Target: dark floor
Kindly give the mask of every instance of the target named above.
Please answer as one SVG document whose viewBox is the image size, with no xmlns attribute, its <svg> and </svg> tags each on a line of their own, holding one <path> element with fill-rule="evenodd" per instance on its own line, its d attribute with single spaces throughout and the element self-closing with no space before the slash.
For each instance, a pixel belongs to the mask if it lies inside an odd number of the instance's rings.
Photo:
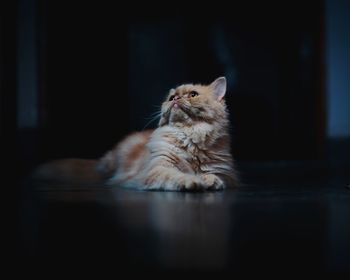
<svg viewBox="0 0 350 280">
<path fill-rule="evenodd" d="M 350 272 L 350 175 L 346 173 L 311 176 L 294 177 L 272 176 L 260 177 L 265 174 L 262 170 L 255 178 L 258 183 L 249 183 L 238 189 L 221 192 L 199 193 L 141 192 L 118 188 L 110 189 L 99 187 L 81 188 L 57 186 L 34 186 L 30 184 L 24 185 L 20 214 L 20 238 L 19 249 L 21 260 L 30 260 L 39 263 L 43 262 L 59 270 L 81 263 L 87 271 L 91 264 L 99 263 L 103 267 L 120 271 L 148 271 L 223 272 L 227 271 L 250 272 L 269 271 Z"/>
</svg>

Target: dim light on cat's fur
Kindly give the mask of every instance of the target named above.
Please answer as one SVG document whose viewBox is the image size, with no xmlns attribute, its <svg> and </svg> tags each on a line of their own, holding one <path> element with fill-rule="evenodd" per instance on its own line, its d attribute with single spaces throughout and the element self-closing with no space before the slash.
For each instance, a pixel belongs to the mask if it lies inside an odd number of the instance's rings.
<svg viewBox="0 0 350 280">
<path fill-rule="evenodd" d="M 170 90 L 162 104 L 158 128 L 130 134 L 99 160 L 89 163 L 79 160 L 62 160 L 41 166 L 36 172 L 36 178 L 86 183 L 93 182 L 101 182 L 111 185 L 148 190 L 166 190 L 171 191 L 194 190 L 221 190 L 228 186 L 238 186 L 238 179 L 230 149 L 229 121 L 227 109 L 224 97 L 226 93 L 226 80 L 223 76 L 208 85 L 186 84 Z"/>
</svg>

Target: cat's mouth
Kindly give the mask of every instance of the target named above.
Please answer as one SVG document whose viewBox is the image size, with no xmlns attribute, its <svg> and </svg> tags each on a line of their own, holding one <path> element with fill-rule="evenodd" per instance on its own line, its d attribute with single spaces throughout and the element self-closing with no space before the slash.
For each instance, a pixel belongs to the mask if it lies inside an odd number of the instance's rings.
<svg viewBox="0 0 350 280">
<path fill-rule="evenodd" d="M 170 107 L 170 110 L 175 109 L 181 109 L 181 107 L 179 103 L 177 102 L 173 102 Z"/>
<path fill-rule="evenodd" d="M 166 115 L 169 115 L 169 117 L 174 118 L 181 118 L 185 115 L 189 115 L 188 114 L 186 111 L 185 105 L 180 102 L 175 102 L 171 104 L 168 110 Z"/>
<path fill-rule="evenodd" d="M 174 101 L 169 108 L 169 120 L 173 121 L 177 121 L 181 122 L 186 120 L 196 118 L 189 105 L 182 103 L 184 102 L 179 102 L 175 103 Z"/>
<path fill-rule="evenodd" d="M 180 102 L 175 102 L 171 105 L 170 109 L 170 113 L 177 115 L 179 114 L 182 115 L 190 115 L 191 113 L 189 108 L 186 107 L 189 107 Z"/>
<path fill-rule="evenodd" d="M 184 113 L 188 115 L 188 116 L 192 116 L 193 115 L 193 111 L 192 113 L 190 106 L 182 102 L 176 102 L 172 104 L 171 109 L 172 109 L 176 112 L 178 112 L 180 110 Z"/>
<path fill-rule="evenodd" d="M 172 103 L 170 107 L 169 108 L 168 112 L 169 116 L 173 115 L 171 116 L 177 115 L 181 112 L 183 112 L 183 111 L 179 103 Z"/>
</svg>

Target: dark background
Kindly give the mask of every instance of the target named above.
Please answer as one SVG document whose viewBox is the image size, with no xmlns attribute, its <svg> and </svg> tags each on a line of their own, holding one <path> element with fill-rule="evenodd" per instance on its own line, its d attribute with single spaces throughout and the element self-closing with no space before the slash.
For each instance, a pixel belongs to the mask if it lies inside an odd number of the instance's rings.
<svg viewBox="0 0 350 280">
<path fill-rule="evenodd" d="M 348 271 L 348 207 L 346 203 L 350 161 L 350 84 L 348 76 L 350 69 L 350 5 L 345 1 L 284 1 L 278 4 L 267 1 L 248 2 L 242 1 L 227 4 L 223 1 L 191 7 L 180 3 L 148 4 L 131 3 L 130 8 L 94 1 L 76 2 L 70 1 L 18 0 L 1 3 L 0 50 L 0 115 L 3 159 L 6 164 L 4 177 L 15 181 L 26 177 L 37 164 L 53 159 L 69 157 L 98 158 L 129 132 L 143 129 L 153 113 L 157 111 L 165 95 L 170 88 L 186 82 L 211 83 L 215 78 L 225 75 L 228 81 L 227 102 L 230 113 L 232 134 L 232 150 L 244 183 L 257 188 L 243 190 L 235 195 L 229 193 L 224 203 L 229 210 L 222 211 L 220 197 L 213 198 L 220 213 L 216 221 L 231 221 L 231 215 L 236 215 L 239 226 L 233 229 L 231 249 L 244 268 L 249 268 L 252 253 L 257 264 L 266 256 L 258 250 L 275 252 L 274 262 L 283 254 L 287 263 L 297 257 L 306 268 L 310 259 L 315 259 L 310 268 L 321 269 L 324 256 L 332 268 Z M 99 195 L 89 193 L 87 199 L 76 193 L 67 195 L 68 204 L 59 204 L 54 194 L 54 203 L 38 203 L 31 185 L 15 185 L 12 189 L 20 199 L 20 234 L 24 240 L 17 251 L 33 254 L 36 243 L 43 242 L 39 250 L 65 254 L 77 244 L 83 248 L 88 241 L 93 251 L 105 253 L 98 240 L 106 247 L 124 245 L 122 253 L 127 253 L 141 242 L 137 233 L 116 227 L 114 214 L 106 215 L 107 206 L 85 205 Z M 186 206 L 196 222 L 197 199 L 190 196 L 175 196 L 175 205 Z M 153 204 L 153 197 L 164 202 L 163 194 L 140 194 L 145 201 L 144 205 Z M 145 259 L 151 255 L 148 250 L 154 240 L 152 231 L 144 241 Z M 292 252 L 289 259 L 283 248 Z M 124 201 L 135 199 L 132 193 Z M 84 239 L 85 229 L 92 231 Z M 198 226 L 212 226 L 200 221 Z M 221 234 L 227 233 L 225 222 Z M 320 195 L 319 188 L 328 190 Z M 271 182 L 277 183 L 271 192 Z M 261 239 L 256 239 L 256 232 L 260 233 Z M 156 127 L 155 121 L 147 127 Z M 246 217 L 256 223 L 247 223 Z M 61 232 L 68 234 L 60 239 Z M 72 231 L 75 237 L 69 240 Z M 300 259 L 300 252 L 306 252 Z M 182 253 L 187 254 L 187 246 Z"/>
<path fill-rule="evenodd" d="M 165 95 L 170 88 L 186 82 L 209 83 L 219 76 L 225 75 L 228 80 L 227 100 L 232 126 L 232 150 L 237 161 L 323 161 L 329 159 L 329 138 L 347 138 L 350 134 L 346 104 L 349 99 L 347 78 L 339 82 L 339 74 L 349 65 L 346 45 L 350 43 L 344 31 L 349 20 L 345 17 L 341 2 L 307 1 L 291 1 L 281 4 L 271 2 L 255 3 L 235 2 L 231 6 L 219 1 L 214 6 L 203 4 L 196 9 L 184 10 L 181 5 L 141 5 L 137 8 L 120 8 L 94 2 L 81 4 L 64 1 L 14 1 L 3 18 L 2 63 L 2 126 L 12 130 L 16 139 L 16 151 L 25 173 L 38 163 L 54 158 L 71 157 L 97 158 L 129 132 L 143 129 L 153 113 L 157 111 Z M 147 126 L 155 127 L 156 121 Z M 338 58 L 342 49 L 344 54 Z"/>
</svg>

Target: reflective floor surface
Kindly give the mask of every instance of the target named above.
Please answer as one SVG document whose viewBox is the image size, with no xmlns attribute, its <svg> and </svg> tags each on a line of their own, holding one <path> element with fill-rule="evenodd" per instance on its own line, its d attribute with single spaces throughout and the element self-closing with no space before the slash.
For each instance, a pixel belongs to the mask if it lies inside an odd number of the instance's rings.
<svg viewBox="0 0 350 280">
<path fill-rule="evenodd" d="M 237 189 L 220 192 L 187 193 L 167 192 L 143 192 L 117 188 L 110 189 L 98 186 L 86 188 L 76 188 L 72 186 L 24 186 L 20 207 L 18 252 L 22 260 L 34 260 L 38 264 L 42 263 L 60 269 L 82 263 L 86 270 L 92 264 L 98 264 L 103 267 L 120 271 L 185 271 L 198 272 L 297 271 L 324 272 L 350 272 L 350 182 L 347 177 L 338 178 L 325 181 L 311 179 L 298 182 L 283 181 L 270 183 L 245 185 Z"/>
</svg>

